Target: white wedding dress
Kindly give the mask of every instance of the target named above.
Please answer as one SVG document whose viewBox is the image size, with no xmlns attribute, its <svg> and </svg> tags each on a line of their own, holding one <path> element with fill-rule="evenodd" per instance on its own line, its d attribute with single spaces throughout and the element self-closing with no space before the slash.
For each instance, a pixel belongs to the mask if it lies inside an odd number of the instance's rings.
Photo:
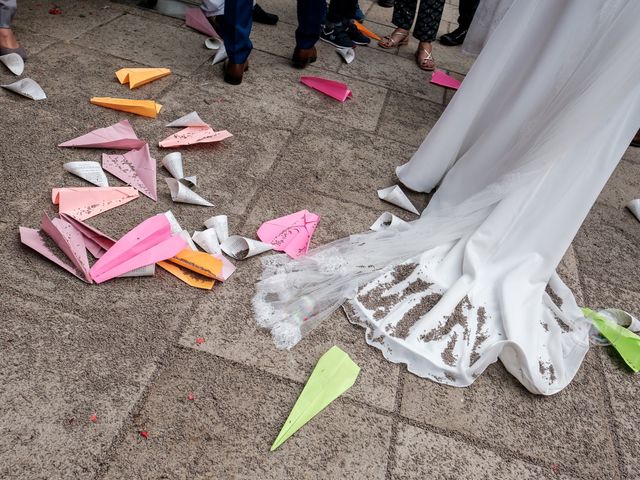
<svg viewBox="0 0 640 480">
<path fill-rule="evenodd" d="M 389 361 L 405 363 L 411 372 L 447 384 L 466 387 L 497 358 L 531 392 L 550 395 L 563 389 L 575 375 L 587 351 L 589 322 L 584 318 L 571 292 L 554 271 L 640 124 L 640 0 L 516 0 L 490 38 L 461 87 L 410 162 L 396 169 L 404 186 L 426 193 L 440 185 L 421 217 L 407 228 L 363 233 L 331 243 L 296 261 L 281 255 L 265 258 L 265 270 L 253 302 L 258 322 L 271 330 L 278 347 L 289 348 L 343 303 L 350 320 L 366 328 L 366 342 L 380 349 Z"/>
</svg>

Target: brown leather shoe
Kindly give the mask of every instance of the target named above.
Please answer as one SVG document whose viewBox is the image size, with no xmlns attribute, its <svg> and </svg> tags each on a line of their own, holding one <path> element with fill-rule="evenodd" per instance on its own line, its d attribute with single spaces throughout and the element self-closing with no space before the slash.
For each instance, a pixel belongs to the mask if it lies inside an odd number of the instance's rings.
<svg viewBox="0 0 640 480">
<path fill-rule="evenodd" d="M 315 46 L 308 49 L 301 49 L 296 47 L 293 54 L 292 61 L 294 67 L 300 69 L 304 69 L 308 64 L 313 63 L 317 60 L 317 52 Z"/>
<path fill-rule="evenodd" d="M 638 130 L 638 131 L 633 139 L 631 143 L 631 146 L 636 147 L 640 147 L 640 130 Z"/>
<path fill-rule="evenodd" d="M 248 60 L 240 64 L 230 63 L 232 62 L 226 61 L 224 69 L 224 82 L 234 85 L 238 85 L 242 83 L 243 76 L 244 72 L 249 69 Z"/>
</svg>

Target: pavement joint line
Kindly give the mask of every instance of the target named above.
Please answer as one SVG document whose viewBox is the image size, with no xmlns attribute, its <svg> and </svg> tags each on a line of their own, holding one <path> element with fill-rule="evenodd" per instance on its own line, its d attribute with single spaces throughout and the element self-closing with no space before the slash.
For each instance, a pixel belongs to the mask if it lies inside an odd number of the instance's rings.
<svg viewBox="0 0 640 480">
<path fill-rule="evenodd" d="M 380 129 L 383 116 L 383 114 L 386 110 L 389 104 L 390 91 L 389 89 L 385 89 L 385 98 L 384 98 L 382 106 L 380 115 L 378 117 L 374 131 L 375 134 L 382 137 L 387 138 L 380 132 L 381 128 Z"/>
<path fill-rule="evenodd" d="M 396 386 L 396 393 L 393 413 L 399 415 L 393 420 L 389 446 L 387 460 L 386 479 L 391 480 L 393 477 L 393 472 L 395 468 L 397 455 L 396 450 L 397 445 L 398 429 L 401 420 L 399 419 L 404 389 L 405 369 L 401 365 Z"/>
</svg>

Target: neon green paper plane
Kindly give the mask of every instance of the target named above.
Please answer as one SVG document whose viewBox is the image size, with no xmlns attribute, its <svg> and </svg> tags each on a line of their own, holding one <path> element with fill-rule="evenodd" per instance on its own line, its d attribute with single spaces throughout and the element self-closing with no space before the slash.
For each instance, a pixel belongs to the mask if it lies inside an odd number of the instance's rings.
<svg viewBox="0 0 640 480">
<path fill-rule="evenodd" d="M 275 441 L 271 447 L 271 451 L 275 450 L 298 430 L 354 384 L 360 372 L 360 368 L 346 353 L 335 345 L 321 357 L 313 371 L 303 390 Z"/>
<path fill-rule="evenodd" d="M 587 308 L 583 308 L 582 310 L 586 317 L 591 319 L 593 323 L 603 336 L 607 339 L 633 371 L 637 373 L 640 369 L 640 336 L 627 329 Z"/>
</svg>

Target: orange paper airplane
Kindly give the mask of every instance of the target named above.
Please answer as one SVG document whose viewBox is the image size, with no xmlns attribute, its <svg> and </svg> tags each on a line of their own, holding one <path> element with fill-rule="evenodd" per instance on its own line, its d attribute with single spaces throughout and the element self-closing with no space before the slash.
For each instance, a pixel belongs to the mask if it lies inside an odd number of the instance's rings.
<svg viewBox="0 0 640 480">
<path fill-rule="evenodd" d="M 215 282 L 214 280 L 220 276 L 223 266 L 223 262 L 207 253 L 188 249 L 184 249 L 175 256 L 166 261 L 160 262 L 157 264 L 184 282 L 194 287 L 204 289 L 212 289 Z"/>
<path fill-rule="evenodd" d="M 369 30 L 365 27 L 359 22 L 358 21 L 354 21 L 354 23 L 359 31 L 364 35 L 374 40 L 379 41 L 381 40 L 381 37 Z"/>
<path fill-rule="evenodd" d="M 122 68 L 115 73 L 116 76 L 121 84 L 129 84 L 130 89 L 136 88 L 171 74 L 171 70 L 167 68 Z"/>
<path fill-rule="evenodd" d="M 152 118 L 156 118 L 162 107 L 161 105 L 152 100 L 137 100 L 106 97 L 93 97 L 90 101 L 92 104 L 112 109 L 126 112 Z"/>
</svg>

